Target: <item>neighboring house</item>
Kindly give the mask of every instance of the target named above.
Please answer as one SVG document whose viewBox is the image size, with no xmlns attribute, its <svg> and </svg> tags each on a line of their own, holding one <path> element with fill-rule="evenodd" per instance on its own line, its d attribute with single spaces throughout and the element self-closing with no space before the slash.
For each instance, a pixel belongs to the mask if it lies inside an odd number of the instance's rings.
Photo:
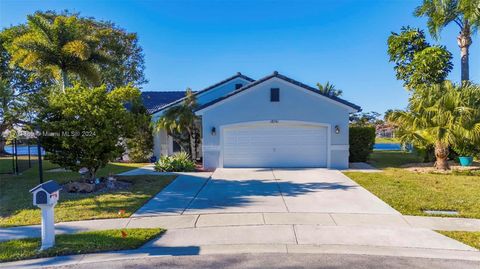
<svg viewBox="0 0 480 269">
<path fill-rule="evenodd" d="M 376 137 L 387 138 L 393 138 L 395 134 L 395 128 L 393 125 L 386 123 L 384 124 L 378 124 L 376 127 Z"/>
<path fill-rule="evenodd" d="M 361 111 L 360 107 L 337 97 L 323 95 L 316 89 L 275 72 L 273 74 L 256 81 L 240 73 L 205 89 L 195 93 L 199 107 L 196 113 L 200 119 L 202 140 L 201 151 L 204 168 L 209 169 L 224 167 L 315 167 L 348 168 L 349 145 L 348 126 L 350 113 Z M 179 149 L 164 130 L 154 134 L 154 156 L 170 155 Z M 183 97 L 170 103 L 151 110 L 153 121 L 157 121 L 165 110 L 182 102 Z"/>
</svg>

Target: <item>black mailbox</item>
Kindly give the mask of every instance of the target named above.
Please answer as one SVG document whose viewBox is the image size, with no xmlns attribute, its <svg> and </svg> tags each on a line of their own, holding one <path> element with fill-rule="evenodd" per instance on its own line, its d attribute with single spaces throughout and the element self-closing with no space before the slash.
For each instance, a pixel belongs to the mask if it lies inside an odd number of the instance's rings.
<svg viewBox="0 0 480 269">
<path fill-rule="evenodd" d="M 36 196 L 35 200 L 37 204 L 47 204 L 47 193 L 44 191 L 39 191 L 36 194 Z"/>
</svg>

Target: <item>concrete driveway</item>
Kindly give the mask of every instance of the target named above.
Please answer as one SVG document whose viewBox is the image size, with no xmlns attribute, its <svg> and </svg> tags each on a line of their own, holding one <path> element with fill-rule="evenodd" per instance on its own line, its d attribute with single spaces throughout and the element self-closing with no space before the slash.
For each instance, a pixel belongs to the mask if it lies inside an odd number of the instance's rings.
<svg viewBox="0 0 480 269">
<path fill-rule="evenodd" d="M 209 178 L 207 173 L 182 175 L 137 212 L 134 216 L 193 214 L 226 213 L 302 212 L 321 213 L 399 214 L 398 212 L 340 172 L 336 170 L 310 168 L 306 169 L 280 169 L 261 168 L 257 169 L 217 169 Z"/>
<path fill-rule="evenodd" d="M 160 227 L 168 229 L 166 233 L 135 250 L 44 259 L 43 261 L 33 260 L 15 263 L 19 268 L 36 267 L 43 265 L 87 263 L 119 259 L 149 259 L 154 255 L 191 255 L 261 253 L 280 253 L 287 256 L 293 253 L 332 254 L 330 253 L 409 257 L 456 260 L 480 261 L 480 251 L 419 225 L 408 216 L 403 216 L 379 199 L 338 171 L 325 169 L 267 169 L 218 169 L 213 173 L 182 173 L 170 184 L 128 219 L 86 221 L 87 227 L 117 228 L 147 228 Z M 79 229 L 75 223 L 70 223 L 66 229 Z M 478 226 L 477 222 L 472 222 L 472 226 Z"/>
</svg>

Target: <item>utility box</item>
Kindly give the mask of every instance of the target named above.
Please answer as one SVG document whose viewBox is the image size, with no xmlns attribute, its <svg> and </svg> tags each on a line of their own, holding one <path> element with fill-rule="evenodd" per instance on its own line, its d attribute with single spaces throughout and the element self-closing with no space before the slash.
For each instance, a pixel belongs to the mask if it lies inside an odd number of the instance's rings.
<svg viewBox="0 0 480 269">
<path fill-rule="evenodd" d="M 63 188 L 56 182 L 51 180 L 41 184 L 30 190 L 33 196 L 33 205 L 38 206 L 42 211 L 41 233 L 42 237 L 42 245 L 40 250 L 44 250 L 54 246 L 55 242 L 54 215 L 54 207 L 57 203 L 59 198 L 59 191 Z"/>
</svg>

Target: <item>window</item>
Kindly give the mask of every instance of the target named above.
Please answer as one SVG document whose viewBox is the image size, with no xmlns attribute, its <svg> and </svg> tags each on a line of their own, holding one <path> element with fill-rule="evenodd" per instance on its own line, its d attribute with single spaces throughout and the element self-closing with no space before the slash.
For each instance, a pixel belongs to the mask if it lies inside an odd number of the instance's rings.
<svg viewBox="0 0 480 269">
<path fill-rule="evenodd" d="M 271 102 L 279 102 L 280 97 L 279 92 L 279 88 L 271 88 L 271 92 L 270 97 Z"/>
<path fill-rule="evenodd" d="M 241 88 L 243 85 L 241 84 L 235 84 L 235 88 L 236 90 Z"/>
</svg>

